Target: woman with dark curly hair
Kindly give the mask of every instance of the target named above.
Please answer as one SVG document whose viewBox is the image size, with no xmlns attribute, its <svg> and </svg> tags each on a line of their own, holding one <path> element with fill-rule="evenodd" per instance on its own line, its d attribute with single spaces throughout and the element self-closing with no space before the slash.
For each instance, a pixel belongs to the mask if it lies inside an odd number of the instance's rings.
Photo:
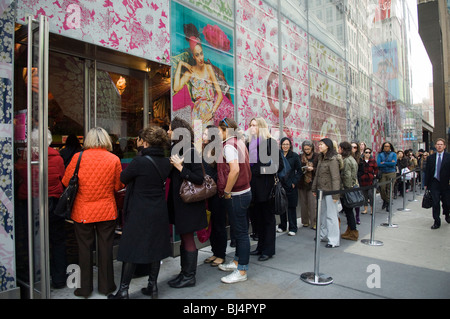
<svg viewBox="0 0 450 319">
<path fill-rule="evenodd" d="M 169 139 L 167 133 L 161 127 L 147 127 L 140 136 L 143 142 L 142 156 L 136 156 L 121 174 L 121 180 L 127 187 L 124 204 L 125 221 L 119 247 L 117 260 L 123 261 L 120 287 L 116 294 L 108 296 L 109 299 L 127 299 L 129 286 L 137 265 L 149 265 L 149 276 L 147 288 L 142 288 L 142 293 L 157 298 L 158 291 L 157 282 L 161 260 L 169 256 L 171 251 L 170 246 L 169 222 L 167 204 L 165 198 L 165 182 L 171 169 L 169 159 L 164 156 L 164 150 L 168 145 Z"/>
</svg>

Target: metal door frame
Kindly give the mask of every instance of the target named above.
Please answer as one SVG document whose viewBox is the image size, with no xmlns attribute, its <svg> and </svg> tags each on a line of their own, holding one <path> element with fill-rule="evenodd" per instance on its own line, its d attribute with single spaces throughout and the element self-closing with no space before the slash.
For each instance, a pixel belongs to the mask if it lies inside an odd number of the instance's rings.
<svg viewBox="0 0 450 319">
<path fill-rule="evenodd" d="M 38 21 L 34 20 L 31 15 L 27 17 L 28 25 L 28 45 L 27 68 L 28 72 L 27 87 L 27 160 L 28 224 L 29 274 L 29 295 L 31 300 L 38 296 L 43 299 L 50 299 L 49 232 L 48 203 L 48 151 L 47 140 L 48 118 L 48 81 L 49 35 L 49 25 L 47 16 L 40 16 Z M 31 137 L 33 126 L 33 101 L 32 80 L 31 71 L 33 67 L 34 35 L 36 28 L 33 28 L 33 23 L 39 23 L 38 29 L 39 41 L 37 49 L 38 59 L 38 64 L 37 68 L 39 82 L 38 95 L 38 108 L 39 156 L 38 161 L 32 161 L 32 152 Z M 35 289 L 34 266 L 34 248 L 35 242 L 34 237 L 32 185 L 32 165 L 38 165 L 39 169 L 39 195 L 38 199 L 39 205 L 40 262 L 41 275 L 40 282 L 40 291 Z"/>
</svg>

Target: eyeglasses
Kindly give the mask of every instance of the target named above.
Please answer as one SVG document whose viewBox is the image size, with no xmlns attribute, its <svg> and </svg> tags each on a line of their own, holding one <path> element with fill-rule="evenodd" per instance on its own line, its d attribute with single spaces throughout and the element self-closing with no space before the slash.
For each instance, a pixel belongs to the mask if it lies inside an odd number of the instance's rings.
<svg viewBox="0 0 450 319">
<path fill-rule="evenodd" d="M 371 152 L 363 152 L 366 154 L 371 154 Z"/>
<path fill-rule="evenodd" d="M 229 127 L 228 123 L 226 121 L 227 117 L 224 117 L 222 121 L 223 123 L 224 121 L 224 124 L 228 127 Z"/>
</svg>

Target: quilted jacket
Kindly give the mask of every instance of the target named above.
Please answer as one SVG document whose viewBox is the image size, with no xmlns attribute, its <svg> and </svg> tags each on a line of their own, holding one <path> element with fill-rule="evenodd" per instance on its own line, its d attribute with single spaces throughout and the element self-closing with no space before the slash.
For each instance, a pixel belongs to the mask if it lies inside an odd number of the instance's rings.
<svg viewBox="0 0 450 319">
<path fill-rule="evenodd" d="M 63 178 L 65 171 L 63 159 L 55 149 L 48 147 L 48 197 L 59 197 L 63 191 L 63 186 L 61 183 L 61 179 Z M 20 159 L 19 159 L 15 167 L 17 171 L 19 183 L 18 192 L 18 198 L 22 200 L 27 200 L 27 169 L 26 162 Z M 33 164 L 31 168 L 32 172 L 32 197 L 39 197 L 39 167 Z M 38 160 L 38 154 L 32 154 L 32 160 Z"/>
<path fill-rule="evenodd" d="M 122 170 L 119 158 L 105 149 L 98 148 L 85 150 L 82 155 L 78 176 L 79 178 L 79 189 L 74 204 L 71 217 L 76 223 L 90 223 L 113 220 L 117 219 L 117 209 L 114 194 L 125 186 L 120 182 L 120 174 Z M 67 186 L 76 166 L 78 158 L 80 153 L 76 153 L 73 157 L 66 170 L 62 183 Z"/>
</svg>

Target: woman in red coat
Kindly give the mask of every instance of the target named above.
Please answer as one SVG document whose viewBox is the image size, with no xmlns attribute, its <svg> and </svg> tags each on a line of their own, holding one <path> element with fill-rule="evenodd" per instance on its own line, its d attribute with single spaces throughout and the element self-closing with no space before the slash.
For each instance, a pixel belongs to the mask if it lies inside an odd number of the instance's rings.
<svg viewBox="0 0 450 319">
<path fill-rule="evenodd" d="M 120 180 L 120 175 L 122 170 L 120 160 L 116 155 L 112 154 L 112 144 L 108 134 L 103 128 L 97 127 L 90 130 L 86 136 L 78 174 L 79 180 L 79 188 L 72 211 L 71 218 L 74 222 L 74 228 L 79 250 L 80 282 L 80 287 L 75 290 L 74 295 L 88 297 L 93 289 L 93 263 L 91 250 L 96 238 L 98 247 L 97 255 L 98 277 L 98 292 L 107 295 L 117 289 L 114 282 L 113 259 L 113 241 L 115 233 L 116 221 L 118 215 L 114 193 L 124 187 Z M 66 187 L 73 175 L 80 153 L 76 153 L 67 168 L 62 182 Z"/>
<path fill-rule="evenodd" d="M 378 173 L 378 169 L 377 164 L 375 160 L 371 155 L 372 154 L 372 150 L 366 147 L 364 150 L 363 157 L 359 160 L 358 177 L 360 186 L 363 187 L 372 185 L 374 180 Z M 368 212 L 368 201 L 373 208 L 373 189 L 363 191 L 365 199 L 363 215 Z"/>
</svg>

